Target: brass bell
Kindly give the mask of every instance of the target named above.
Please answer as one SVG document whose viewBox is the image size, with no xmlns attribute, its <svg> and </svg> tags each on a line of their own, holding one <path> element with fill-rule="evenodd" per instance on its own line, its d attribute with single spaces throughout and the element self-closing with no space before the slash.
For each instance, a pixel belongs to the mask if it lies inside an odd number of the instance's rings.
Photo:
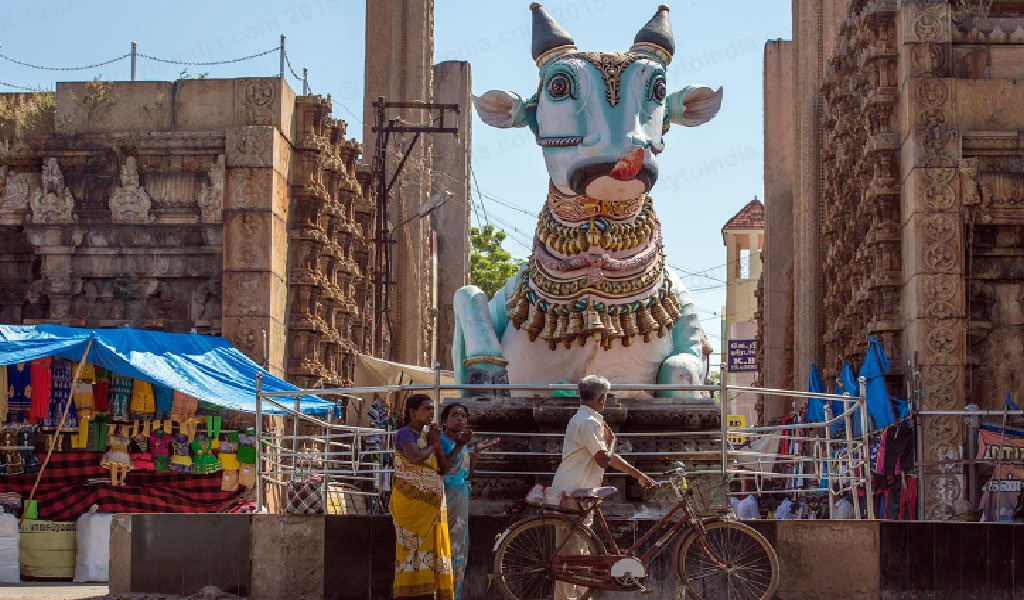
<svg viewBox="0 0 1024 600">
<path fill-rule="evenodd" d="M 574 338 L 578 336 L 582 333 L 582 326 L 583 322 L 581 313 L 575 311 L 570 314 L 568 327 L 566 331 L 566 337 Z"/>
<path fill-rule="evenodd" d="M 546 320 L 544 328 L 540 335 L 541 338 L 549 341 L 557 339 L 556 336 L 556 328 L 558 321 L 559 308 L 556 304 L 550 307 Z"/>
<path fill-rule="evenodd" d="M 620 318 L 621 326 L 621 330 L 625 338 L 630 338 L 638 333 L 636 316 L 628 305 L 621 309 L 625 311 Z"/>
<path fill-rule="evenodd" d="M 516 329 L 519 329 L 529 315 L 530 308 L 530 304 L 527 298 L 522 297 L 514 310 L 509 313 L 509 318 Z"/>
<path fill-rule="evenodd" d="M 661 303 L 655 294 L 651 308 L 651 315 L 658 325 L 661 326 L 671 321 L 670 320 L 669 316 Z"/>
<path fill-rule="evenodd" d="M 545 312 L 539 307 L 535 306 L 526 327 L 530 341 L 533 342 L 544 328 L 545 322 Z"/>
<path fill-rule="evenodd" d="M 604 339 L 609 340 L 614 338 L 621 337 L 621 333 L 615 325 L 617 319 L 610 315 L 610 306 L 602 315 L 604 330 Z"/>
<path fill-rule="evenodd" d="M 640 333 L 645 334 L 645 340 L 648 340 L 649 333 L 656 328 L 656 324 L 651 316 L 650 312 L 645 303 L 641 303 L 641 307 L 638 316 L 637 322 Z"/>
<path fill-rule="evenodd" d="M 679 301 L 676 295 L 670 290 L 669 290 L 663 300 L 663 304 L 667 312 L 670 319 L 673 324 L 678 320 L 682 313 Z"/>
<path fill-rule="evenodd" d="M 561 341 L 565 337 L 566 327 L 568 324 L 568 316 L 562 311 L 560 311 L 556 319 L 556 326 L 553 334 L 551 337 L 556 343 Z"/>
<path fill-rule="evenodd" d="M 583 314 L 583 332 L 587 338 L 592 334 L 596 340 L 600 340 L 605 328 L 604 322 L 593 305 L 593 301 L 588 301 L 587 307 Z"/>
</svg>

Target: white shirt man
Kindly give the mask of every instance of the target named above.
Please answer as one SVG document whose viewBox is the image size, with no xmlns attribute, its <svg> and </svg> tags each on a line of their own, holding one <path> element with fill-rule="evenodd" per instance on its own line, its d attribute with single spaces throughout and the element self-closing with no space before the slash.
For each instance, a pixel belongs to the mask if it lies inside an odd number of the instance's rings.
<svg viewBox="0 0 1024 600">
<path fill-rule="evenodd" d="M 577 382 L 581 403 L 578 410 L 568 423 L 563 441 L 562 460 L 555 474 L 549 493 L 548 501 L 569 508 L 579 508 L 579 503 L 570 496 L 575 489 L 600 487 L 604 476 L 605 469 L 609 466 L 633 476 L 644 490 L 654 485 L 654 481 L 614 453 L 615 437 L 600 412 L 604 409 L 610 387 L 608 380 L 601 376 L 589 375 Z M 555 582 L 555 600 L 571 600 L 585 593 L 585 589 L 561 582 Z M 563 547 L 562 554 L 581 554 L 583 549 L 575 540 L 571 540 Z M 589 516 L 585 524 L 591 524 L 593 518 Z"/>
</svg>

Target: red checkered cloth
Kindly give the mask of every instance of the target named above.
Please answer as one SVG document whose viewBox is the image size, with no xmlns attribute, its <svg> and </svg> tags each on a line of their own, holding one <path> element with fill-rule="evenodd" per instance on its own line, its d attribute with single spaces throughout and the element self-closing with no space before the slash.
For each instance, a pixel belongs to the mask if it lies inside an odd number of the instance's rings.
<svg viewBox="0 0 1024 600">
<path fill-rule="evenodd" d="M 103 452 L 54 452 L 43 475 L 35 496 L 38 501 L 39 519 L 66 521 L 75 520 L 95 504 L 102 513 L 209 513 L 229 510 L 241 492 L 222 492 L 220 474 L 199 475 L 130 471 L 125 486 L 113 487 L 109 482 L 109 472 L 98 465 Z M 19 492 L 27 499 L 36 475 L 0 476 L 0 492 Z M 90 479 L 106 480 L 101 483 L 88 483 Z"/>
</svg>

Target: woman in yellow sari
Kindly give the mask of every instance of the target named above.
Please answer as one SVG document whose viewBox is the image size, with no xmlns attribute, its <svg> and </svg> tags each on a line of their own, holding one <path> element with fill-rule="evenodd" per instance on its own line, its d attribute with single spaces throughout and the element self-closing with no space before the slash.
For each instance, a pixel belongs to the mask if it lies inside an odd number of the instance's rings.
<svg viewBox="0 0 1024 600">
<path fill-rule="evenodd" d="M 404 411 L 404 426 L 394 434 L 394 461 L 395 465 L 390 506 L 396 532 L 396 559 L 393 599 L 453 600 L 454 587 L 443 480 L 441 476 L 450 466 L 441 449 L 439 427 L 431 423 L 434 411 L 433 399 L 423 394 L 415 394 L 406 399 Z"/>
</svg>

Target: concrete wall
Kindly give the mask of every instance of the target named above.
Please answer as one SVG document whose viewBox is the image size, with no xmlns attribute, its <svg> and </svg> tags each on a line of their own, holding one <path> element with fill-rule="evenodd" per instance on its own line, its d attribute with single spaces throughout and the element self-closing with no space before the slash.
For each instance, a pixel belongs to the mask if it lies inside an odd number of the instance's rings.
<svg viewBox="0 0 1024 600">
<path fill-rule="evenodd" d="M 182 515 L 116 515 L 111 529 L 111 593 L 142 592 L 189 595 L 207 585 L 259 599 L 325 598 L 342 600 L 389 599 L 394 562 L 394 530 L 389 516 Z M 1024 527 L 1002 524 L 853 521 L 754 521 L 749 524 L 763 534 L 778 552 L 780 568 L 779 600 L 860 599 L 1024 598 Z M 488 588 L 488 575 L 493 570 L 493 539 L 516 519 L 511 516 L 472 517 L 469 565 L 464 599 L 495 599 L 497 591 Z M 648 587 L 655 592 L 642 598 L 665 600 L 679 598 L 669 552 L 654 561 Z M 614 520 L 609 524 L 619 544 L 629 546 L 654 523 L 649 521 Z M 622 594 L 595 594 L 595 598 L 632 598 Z"/>
</svg>

